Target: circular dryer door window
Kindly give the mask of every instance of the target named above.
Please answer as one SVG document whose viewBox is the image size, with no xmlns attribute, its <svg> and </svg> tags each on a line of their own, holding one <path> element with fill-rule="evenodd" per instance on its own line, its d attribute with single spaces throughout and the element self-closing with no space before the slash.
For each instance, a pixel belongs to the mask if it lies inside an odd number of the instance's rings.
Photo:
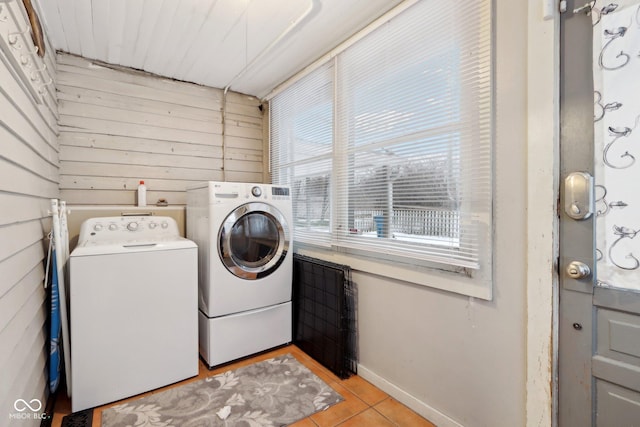
<svg viewBox="0 0 640 427">
<path fill-rule="evenodd" d="M 289 245 L 289 239 L 288 226 L 282 213 L 273 206 L 265 203 L 248 203 L 237 208 L 229 214 L 223 223 L 219 232 L 219 255 L 224 265 L 230 272 L 238 277 L 251 280 L 267 276 L 275 271 L 286 257 Z"/>
</svg>

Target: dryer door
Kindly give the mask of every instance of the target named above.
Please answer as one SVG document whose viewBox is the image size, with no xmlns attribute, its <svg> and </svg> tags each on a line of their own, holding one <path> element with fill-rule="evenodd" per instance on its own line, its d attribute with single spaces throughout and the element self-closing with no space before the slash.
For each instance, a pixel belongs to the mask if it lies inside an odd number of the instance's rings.
<svg viewBox="0 0 640 427">
<path fill-rule="evenodd" d="M 236 276 L 248 280 L 253 280 L 267 276 L 276 270 L 286 257 L 289 247 L 289 234 L 288 225 L 282 213 L 276 208 L 268 204 L 255 202 L 246 204 L 238 207 L 226 217 L 219 231 L 218 237 L 220 258 L 227 269 Z"/>
</svg>

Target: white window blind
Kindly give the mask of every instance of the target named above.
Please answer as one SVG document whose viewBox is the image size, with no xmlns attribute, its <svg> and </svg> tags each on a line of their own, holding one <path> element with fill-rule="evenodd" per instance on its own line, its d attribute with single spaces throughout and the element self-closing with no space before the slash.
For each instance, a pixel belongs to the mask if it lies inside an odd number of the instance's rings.
<svg viewBox="0 0 640 427">
<path fill-rule="evenodd" d="M 300 240 L 326 246 L 330 245 L 331 209 L 330 191 L 333 166 L 333 67 L 331 62 L 316 70 L 287 91 L 282 93 L 270 104 L 272 180 L 274 183 L 290 185 L 292 190 L 294 225 L 294 238 Z"/>
<path fill-rule="evenodd" d="M 450 266 L 477 269 L 490 264 L 491 242 L 491 18 L 489 0 L 460 3 L 422 0 L 385 23 L 340 53 L 326 65 L 293 84 L 272 99 L 271 142 L 273 151 L 272 168 L 274 182 L 292 184 L 296 225 L 294 239 L 311 244 L 329 244 L 341 251 L 438 263 Z"/>
</svg>

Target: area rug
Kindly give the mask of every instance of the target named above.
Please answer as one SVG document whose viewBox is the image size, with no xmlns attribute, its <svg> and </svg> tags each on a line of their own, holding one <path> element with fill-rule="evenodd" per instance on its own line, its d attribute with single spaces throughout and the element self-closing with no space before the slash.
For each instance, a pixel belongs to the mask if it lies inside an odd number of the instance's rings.
<svg viewBox="0 0 640 427">
<path fill-rule="evenodd" d="M 290 353 L 180 386 L 107 409 L 102 412 L 102 427 L 123 427 L 134 426 L 163 427 L 248 426 L 255 427 L 288 425 L 341 401 L 342 397 L 307 368 L 299 363 Z"/>
</svg>

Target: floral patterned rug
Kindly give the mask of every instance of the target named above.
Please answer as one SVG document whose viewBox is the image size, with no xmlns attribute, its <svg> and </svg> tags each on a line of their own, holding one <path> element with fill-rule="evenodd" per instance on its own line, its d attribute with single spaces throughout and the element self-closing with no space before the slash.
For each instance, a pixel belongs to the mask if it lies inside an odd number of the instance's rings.
<svg viewBox="0 0 640 427">
<path fill-rule="evenodd" d="M 190 383 L 106 409 L 102 413 L 102 427 L 146 426 L 150 427 L 229 426 L 281 426 L 293 423 L 343 400 L 342 396 L 336 392 L 308 369 L 301 365 L 290 353 L 234 370 L 229 371 L 195 382 Z"/>
</svg>

